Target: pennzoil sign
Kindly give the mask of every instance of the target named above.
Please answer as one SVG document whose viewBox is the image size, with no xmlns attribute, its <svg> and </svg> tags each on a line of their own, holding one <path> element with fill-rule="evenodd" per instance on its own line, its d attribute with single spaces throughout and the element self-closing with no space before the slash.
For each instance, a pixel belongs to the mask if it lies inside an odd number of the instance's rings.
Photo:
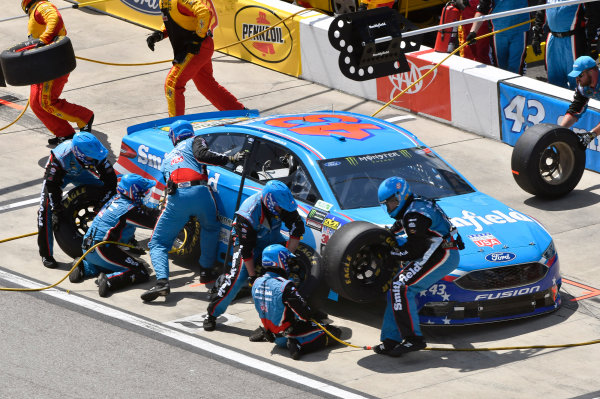
<svg viewBox="0 0 600 399">
<path fill-rule="evenodd" d="M 281 21 L 281 18 L 273 11 L 261 6 L 247 6 L 242 8 L 236 13 L 234 22 L 235 26 L 235 32 L 238 40 L 243 40 L 257 34 L 259 35 L 241 44 L 245 49 L 255 57 L 265 62 L 272 63 L 279 63 L 287 59 L 292 51 L 293 39 L 289 28 L 284 22 L 267 31 L 267 29 Z"/>
</svg>

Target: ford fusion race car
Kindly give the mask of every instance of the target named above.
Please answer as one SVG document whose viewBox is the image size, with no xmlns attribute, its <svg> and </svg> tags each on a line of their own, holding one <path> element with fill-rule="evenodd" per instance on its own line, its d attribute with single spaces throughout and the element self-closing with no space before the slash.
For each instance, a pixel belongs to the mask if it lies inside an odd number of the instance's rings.
<svg viewBox="0 0 600 399">
<path fill-rule="evenodd" d="M 392 236 L 384 227 L 394 222 L 378 204 L 377 188 L 384 179 L 395 175 L 405 177 L 416 194 L 435 199 L 451 219 L 465 242 L 458 268 L 419 295 L 421 323 L 446 325 L 488 322 L 532 316 L 555 310 L 561 303 L 559 292 L 561 281 L 558 258 L 551 236 L 536 220 L 478 191 L 462 176 L 408 130 L 379 119 L 353 113 L 328 111 L 300 114 L 261 116 L 255 111 L 225 111 L 176 117 L 191 121 L 196 135 L 203 135 L 212 151 L 230 154 L 243 150 L 252 150 L 245 164 L 229 164 L 223 167 L 209 166 L 209 184 L 216 194 L 219 216 L 222 226 L 218 251 L 220 260 L 224 260 L 242 177 L 246 180 L 241 192 L 241 200 L 260 190 L 268 180 L 277 179 L 287 184 L 299 204 L 299 211 L 307 226 L 302 242 L 310 262 L 310 275 L 325 283 L 331 299 L 341 297 L 358 302 L 367 302 L 382 298 L 400 265 L 390 253 Z M 158 181 L 151 201 L 158 201 L 165 189 L 165 183 L 159 170 L 164 157 L 173 147 L 168 137 L 168 126 L 177 118 L 169 118 L 128 127 L 115 168 L 120 173 L 135 173 Z M 187 236 L 196 236 L 200 227 L 192 222 Z"/>
</svg>

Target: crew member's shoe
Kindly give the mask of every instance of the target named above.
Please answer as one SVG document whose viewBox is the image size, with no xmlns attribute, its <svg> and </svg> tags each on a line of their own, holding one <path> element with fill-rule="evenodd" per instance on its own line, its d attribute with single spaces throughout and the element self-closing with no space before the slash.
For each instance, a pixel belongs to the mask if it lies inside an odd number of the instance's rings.
<svg viewBox="0 0 600 399">
<path fill-rule="evenodd" d="M 49 145 L 53 145 L 55 146 L 73 138 L 74 134 L 72 134 L 68 136 L 64 136 L 58 137 L 56 136 L 47 140 Z"/>
<path fill-rule="evenodd" d="M 341 329 L 337 327 L 332 325 L 327 325 L 326 328 L 335 338 L 340 339 L 341 335 L 342 335 L 342 331 Z M 327 346 L 331 346 L 336 344 L 340 342 L 332 338 L 328 335 L 327 336 Z"/>
<path fill-rule="evenodd" d="M 388 339 L 386 339 L 381 343 L 372 347 L 373 351 L 378 354 L 383 354 L 387 355 L 392 349 L 401 344 L 400 343 L 400 342 L 394 340 Z"/>
<path fill-rule="evenodd" d="M 92 126 L 94 119 L 94 115 L 93 113 L 90 119 L 84 127 L 80 128 L 80 132 L 91 132 L 92 128 Z"/>
<path fill-rule="evenodd" d="M 69 274 L 69 278 L 70 282 L 74 283 L 78 283 L 83 281 L 84 279 L 84 268 L 83 261 L 81 261 L 73 271 Z M 75 259 L 72 264 L 72 267 L 76 262 L 80 259 Z"/>
<path fill-rule="evenodd" d="M 214 331 L 216 328 L 216 317 L 209 314 L 208 314 L 204 320 L 203 323 L 203 327 L 204 331 Z"/>
<path fill-rule="evenodd" d="M 297 339 L 292 338 L 288 338 L 287 342 L 287 346 L 291 357 L 294 360 L 299 360 L 301 356 L 301 346 Z"/>
<path fill-rule="evenodd" d="M 401 343 L 391 340 L 386 340 L 372 349 L 377 353 L 384 354 L 393 357 L 398 357 L 410 352 L 421 350 L 426 347 L 426 343 L 422 336 L 414 336 L 405 338 Z"/>
<path fill-rule="evenodd" d="M 102 297 L 108 297 L 110 294 L 110 289 L 111 287 L 108 278 L 105 273 L 100 273 L 97 280 L 98 284 L 98 288 L 99 296 Z"/>
<path fill-rule="evenodd" d="M 251 335 L 250 334 L 249 341 L 252 342 L 266 342 L 267 340 L 266 336 L 265 335 L 265 331 L 263 327 L 259 326 L 256 330 L 255 329 Z"/>
<path fill-rule="evenodd" d="M 160 296 L 167 296 L 170 292 L 170 288 L 167 279 L 158 279 L 156 285 L 142 294 L 141 297 L 142 300 L 148 302 L 152 301 L 156 299 Z"/>
<path fill-rule="evenodd" d="M 51 256 L 47 256 L 49 257 L 42 257 L 42 262 L 45 267 L 53 269 L 57 268 L 59 266 L 58 262 Z"/>
<path fill-rule="evenodd" d="M 200 272 L 200 283 L 205 284 L 212 282 L 213 282 L 217 279 L 216 278 L 221 274 L 214 269 L 216 268 L 205 269 L 207 268 L 202 268 Z"/>
</svg>

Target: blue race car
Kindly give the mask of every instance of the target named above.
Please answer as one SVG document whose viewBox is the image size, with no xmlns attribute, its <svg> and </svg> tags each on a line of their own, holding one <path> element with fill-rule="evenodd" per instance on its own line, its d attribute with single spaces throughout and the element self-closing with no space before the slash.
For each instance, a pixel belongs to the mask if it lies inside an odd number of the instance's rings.
<svg viewBox="0 0 600 399">
<path fill-rule="evenodd" d="M 394 222 L 377 203 L 377 188 L 384 179 L 395 175 L 405 177 L 416 194 L 436 199 L 457 228 L 465 243 L 459 267 L 419 295 L 421 323 L 439 325 L 470 324 L 527 317 L 553 311 L 561 305 L 559 290 L 561 283 L 558 259 L 551 236 L 536 220 L 478 191 L 433 151 L 407 130 L 379 119 L 349 112 L 320 112 L 260 117 L 257 111 L 225 111 L 177 117 L 191 121 L 197 135 L 202 135 L 213 151 L 229 154 L 242 150 L 252 150 L 246 164 L 229 164 L 223 167 L 210 166 L 209 183 L 216 194 L 222 227 L 218 252 L 220 261 L 224 260 L 242 176 L 246 179 L 241 194 L 241 201 L 262 188 L 268 180 L 277 179 L 288 185 L 299 205 L 299 211 L 308 228 L 302 240 L 302 251 L 307 262 L 302 279 L 313 278 L 326 285 L 330 298 L 342 297 L 357 302 L 367 302 L 382 298 L 400 265 L 390 254 L 392 236 L 384 227 Z M 131 126 L 122 142 L 120 155 L 115 167 L 119 173 L 135 173 L 158 181 L 151 200 L 157 202 L 163 194 L 165 183 L 159 170 L 164 155 L 174 147 L 168 137 L 168 127 L 176 117 Z M 190 242 L 197 247 L 194 237 L 201 228 L 192 220 L 186 233 Z"/>
</svg>

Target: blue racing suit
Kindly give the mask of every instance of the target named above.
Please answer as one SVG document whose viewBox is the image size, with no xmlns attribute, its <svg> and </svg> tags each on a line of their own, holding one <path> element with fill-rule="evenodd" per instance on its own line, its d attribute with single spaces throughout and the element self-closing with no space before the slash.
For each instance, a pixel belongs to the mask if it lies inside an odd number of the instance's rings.
<svg viewBox="0 0 600 399">
<path fill-rule="evenodd" d="M 84 252 L 96 244 L 103 241 L 111 241 L 125 243 L 131 242 L 134 237 L 134 232 L 137 227 L 152 229 L 156 222 L 158 215 L 158 210 L 135 205 L 132 200 L 120 194 L 116 194 L 107 202 L 96 216 L 84 237 L 82 248 Z M 105 244 L 97 247 L 86 256 L 83 261 L 85 277 L 96 276 L 101 272 L 106 272 L 110 290 L 114 291 L 135 283 L 148 281 L 149 275 L 141 261 L 132 256 L 120 246 L 111 244 Z"/>
<path fill-rule="evenodd" d="M 245 259 L 253 259 L 256 265 L 260 264 L 264 248 L 272 244 L 284 244 L 286 240 L 281 233 L 282 221 L 289 230 L 290 238 L 300 238 L 304 233 L 304 224 L 297 211 L 291 212 L 282 212 L 280 217 L 272 216 L 262 203 L 262 193 L 258 192 L 252 195 L 243 202 L 236 214 L 233 231 L 235 247 L 230 271 L 217 281 L 220 285 L 214 287 L 217 291 L 212 297 L 207 310 L 208 314 L 217 317 L 225 312 L 231 302 L 247 282 L 249 275 L 244 263 Z"/>
<path fill-rule="evenodd" d="M 268 337 L 274 338 L 274 342 L 281 347 L 286 347 L 288 339 L 296 340 L 302 353 L 308 353 L 328 346 L 329 337 L 315 324 L 309 321 L 316 314 L 309 306 L 306 301 L 298 292 L 293 282 L 283 277 L 279 273 L 269 269 L 264 275 L 256 280 L 252 287 L 252 296 L 255 306 Z"/>
<path fill-rule="evenodd" d="M 198 136 L 180 141 L 172 151 L 166 155 L 161 165 L 161 170 L 167 183 L 166 204 L 155 226 L 149 245 L 151 261 L 155 271 L 157 279 L 168 279 L 169 274 L 168 253 L 174 241 L 178 234 L 192 216 L 197 218 L 201 226 L 201 236 L 200 240 L 201 252 L 199 263 L 202 268 L 209 269 L 213 268 L 217 255 L 220 223 L 217 218 L 217 210 L 213 193 L 208 184 L 208 175 L 206 164 L 215 165 L 226 165 L 229 161 L 229 157 L 209 150 L 204 139 Z"/>
<path fill-rule="evenodd" d="M 399 219 L 395 224 L 397 232 L 406 231 L 406 241 L 392 253 L 404 261 L 409 261 L 392 280 L 392 284 L 387 296 L 387 301 L 381 334 L 381 341 L 389 339 L 399 342 L 404 338 L 422 336 L 419 324 L 419 311 L 416 301 L 416 296 L 455 269 L 459 262 L 459 253 L 451 233 L 452 226 L 444 212 L 432 200 L 417 197 L 408 204 L 405 213 L 400 212 Z"/>
<path fill-rule="evenodd" d="M 97 162 L 92 169 L 85 169 L 75 157 L 72 151 L 72 140 L 67 140 L 52 150 L 46 166 L 38 213 L 38 245 L 40 256 L 49 257 L 53 255 L 52 215 L 58 216 L 62 211 L 62 198 L 63 190 L 69 183 L 78 186 L 86 184 L 104 186 L 106 191 L 101 202 L 103 203 L 107 200 L 116 192 L 117 178 L 111 163 L 106 159 Z"/>
<path fill-rule="evenodd" d="M 566 88 L 574 87 L 575 80 L 569 81 L 568 75 L 571 71 L 575 59 L 588 53 L 591 46 L 595 45 L 597 32 L 600 22 L 600 3 L 596 2 L 558 7 L 537 11 L 535 21 L 535 26 L 538 32 L 543 32 L 544 19 L 548 26 L 549 32 L 546 39 L 545 61 L 549 83 Z M 547 0 L 547 4 L 559 3 L 567 0 Z"/>
<path fill-rule="evenodd" d="M 492 54 L 495 66 L 519 74 L 523 74 L 524 70 L 527 40 L 527 34 L 529 30 L 529 23 L 524 25 L 493 35 L 492 46 Z M 524 8 L 528 6 L 528 0 L 480 0 L 477 11 L 484 15 Z M 503 29 L 529 20 L 529 13 L 519 14 L 491 20 L 491 24 L 494 31 Z"/>
</svg>

